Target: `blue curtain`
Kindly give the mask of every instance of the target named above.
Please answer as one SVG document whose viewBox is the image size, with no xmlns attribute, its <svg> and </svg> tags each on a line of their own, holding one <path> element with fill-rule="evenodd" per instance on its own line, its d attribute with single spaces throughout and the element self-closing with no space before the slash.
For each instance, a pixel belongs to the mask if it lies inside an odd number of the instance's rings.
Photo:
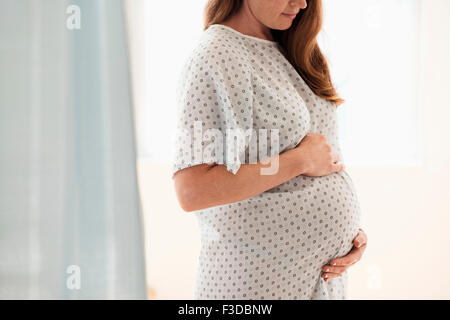
<svg viewBox="0 0 450 320">
<path fill-rule="evenodd" d="M 146 299 L 146 286 L 142 214 L 137 182 L 135 132 L 130 87 L 124 14 L 121 0 L 93 0 L 75 1 L 53 0 L 1 0 L 0 5 L 0 242 L 0 299 Z"/>
</svg>

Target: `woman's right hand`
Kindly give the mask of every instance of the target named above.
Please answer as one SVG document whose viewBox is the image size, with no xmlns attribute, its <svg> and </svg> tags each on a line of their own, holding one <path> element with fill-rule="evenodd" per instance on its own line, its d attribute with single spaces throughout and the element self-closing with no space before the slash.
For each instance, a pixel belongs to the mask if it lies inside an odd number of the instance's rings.
<svg viewBox="0 0 450 320">
<path fill-rule="evenodd" d="M 302 173 L 303 175 L 315 177 L 320 176 L 325 176 L 335 172 L 340 172 L 344 170 L 345 166 L 344 164 L 336 164 L 339 160 L 339 154 L 331 154 L 332 148 L 327 142 L 327 139 L 325 135 L 313 133 L 308 133 L 292 151 L 296 153 L 295 157 L 298 157 L 299 161 L 303 167 Z"/>
</svg>

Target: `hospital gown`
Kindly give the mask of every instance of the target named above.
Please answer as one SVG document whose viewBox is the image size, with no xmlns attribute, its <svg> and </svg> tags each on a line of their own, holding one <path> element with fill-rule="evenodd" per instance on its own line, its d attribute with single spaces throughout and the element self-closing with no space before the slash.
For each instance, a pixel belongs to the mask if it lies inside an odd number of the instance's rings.
<svg viewBox="0 0 450 320">
<path fill-rule="evenodd" d="M 201 235 L 201 245 L 195 277 L 194 299 L 347 299 L 347 271 L 341 276 L 325 282 L 321 276 L 322 268 L 334 258 L 346 255 L 352 249 L 352 242 L 360 226 L 360 209 L 354 185 L 346 170 L 319 177 L 297 176 L 273 188 L 245 200 L 194 211 Z M 282 153 L 293 148 L 309 133 L 325 134 L 332 149 L 343 160 L 338 138 L 337 110 L 334 104 L 315 95 L 283 54 L 282 48 L 276 42 L 243 34 L 225 25 L 214 24 L 204 31 L 198 43 L 185 61 L 177 86 L 177 128 L 174 144 L 173 172 L 198 164 L 214 162 L 225 165 L 230 173 L 237 174 L 242 164 L 249 163 L 251 140 L 268 149 L 267 157 L 274 154 L 275 144 L 279 146 L 277 153 Z M 227 129 L 242 130 L 252 129 L 266 131 L 266 136 L 257 136 L 243 143 L 227 143 Z M 271 129 L 278 129 L 278 139 L 272 140 Z"/>
</svg>

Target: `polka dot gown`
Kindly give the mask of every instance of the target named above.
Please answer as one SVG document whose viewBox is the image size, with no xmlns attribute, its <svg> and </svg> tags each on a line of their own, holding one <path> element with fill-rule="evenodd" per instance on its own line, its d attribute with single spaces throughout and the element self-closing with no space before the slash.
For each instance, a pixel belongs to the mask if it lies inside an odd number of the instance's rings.
<svg viewBox="0 0 450 320">
<path fill-rule="evenodd" d="M 346 255 L 352 247 L 352 242 L 360 226 L 360 208 L 352 180 L 345 170 L 320 177 L 297 176 L 278 186 L 245 200 L 195 211 L 201 235 L 201 247 L 195 276 L 194 299 L 347 299 L 347 270 L 342 276 L 325 282 L 321 277 L 321 268 L 334 258 Z M 283 55 L 282 49 L 276 42 L 245 35 L 225 25 L 213 24 L 203 32 L 201 39 L 185 62 L 177 87 L 177 126 L 172 173 L 197 164 L 214 162 L 225 165 L 229 173 L 236 174 L 243 163 L 236 158 L 244 156 L 249 159 L 250 142 L 234 149 L 236 157 L 228 157 L 226 152 L 217 151 L 216 145 L 220 145 L 226 151 L 228 147 L 227 139 L 215 134 L 220 131 L 224 137 L 227 129 L 267 129 L 267 141 L 270 137 L 269 129 L 278 128 L 279 153 L 292 149 L 310 132 L 326 135 L 333 152 L 339 154 L 341 163 L 343 159 L 338 141 L 338 127 L 336 109 L 332 103 L 315 95 Z M 195 158 L 196 152 L 202 152 L 203 158 Z"/>
</svg>

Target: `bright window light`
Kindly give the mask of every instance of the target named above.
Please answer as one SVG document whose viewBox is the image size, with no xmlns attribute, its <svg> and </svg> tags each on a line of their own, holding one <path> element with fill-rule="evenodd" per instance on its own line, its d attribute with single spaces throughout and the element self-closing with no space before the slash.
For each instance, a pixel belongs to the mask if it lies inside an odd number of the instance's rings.
<svg viewBox="0 0 450 320">
<path fill-rule="evenodd" d="M 140 122 L 146 126 L 137 130 L 144 135 L 144 139 L 139 139 L 141 144 L 138 148 L 140 152 L 139 157 L 160 164 L 170 164 L 172 157 L 172 147 L 176 125 L 176 105 L 175 94 L 176 84 L 183 64 L 203 32 L 203 9 L 208 1 L 187 1 L 176 0 L 172 1 L 145 1 L 145 19 L 147 34 L 146 55 L 147 59 L 147 93 L 148 101 L 143 110 L 138 110 L 139 117 L 143 117 L 147 120 Z"/>
<path fill-rule="evenodd" d="M 333 79 L 339 94 L 347 101 L 338 108 L 340 135 L 340 143 L 343 150 L 344 161 L 347 165 L 376 166 L 420 166 L 422 162 L 422 155 L 419 142 L 421 138 L 418 122 L 418 104 L 417 93 L 419 65 L 419 0 L 346 0 L 342 1 L 324 0 L 324 28 L 319 38 L 320 44 L 328 58 Z"/>
</svg>

